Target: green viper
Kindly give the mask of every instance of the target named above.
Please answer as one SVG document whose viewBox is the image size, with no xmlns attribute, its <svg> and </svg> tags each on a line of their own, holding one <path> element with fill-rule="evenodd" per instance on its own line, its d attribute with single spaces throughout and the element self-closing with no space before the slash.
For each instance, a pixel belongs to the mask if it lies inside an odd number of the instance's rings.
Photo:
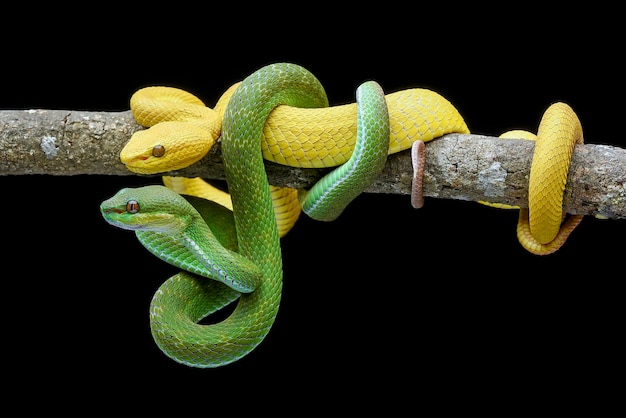
<svg viewBox="0 0 626 418">
<path fill-rule="evenodd" d="M 158 257 L 183 270 L 166 281 L 155 294 L 150 307 L 150 321 L 152 334 L 158 346 L 171 358 L 183 364 L 202 368 L 222 366 L 238 360 L 256 347 L 268 333 L 278 312 L 282 286 L 282 266 L 280 241 L 270 188 L 265 171 L 261 143 L 264 124 L 274 108 L 280 105 L 311 108 L 328 106 L 326 95 L 320 83 L 310 72 L 294 64 L 281 63 L 266 66 L 250 75 L 239 85 L 227 104 L 222 123 L 221 142 L 226 179 L 232 200 L 232 212 L 217 204 L 198 198 L 183 196 L 163 186 L 157 185 L 123 189 L 102 203 L 100 209 L 105 220 L 115 226 L 134 231 L 142 244 Z M 385 163 L 389 146 L 389 115 L 383 91 L 377 83 L 370 80 L 357 88 L 357 141 L 350 159 L 320 180 L 311 190 L 301 193 L 300 200 L 306 213 L 319 220 L 332 220 L 379 175 Z M 198 322 L 206 316 L 235 301 L 237 305 L 230 316 L 218 323 L 207 325 Z"/>
</svg>

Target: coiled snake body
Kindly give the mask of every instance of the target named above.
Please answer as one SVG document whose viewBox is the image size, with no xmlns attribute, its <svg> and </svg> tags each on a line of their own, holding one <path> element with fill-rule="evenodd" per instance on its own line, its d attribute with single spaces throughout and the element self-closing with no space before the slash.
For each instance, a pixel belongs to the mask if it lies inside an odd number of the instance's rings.
<svg viewBox="0 0 626 418">
<path fill-rule="evenodd" d="M 175 89 L 158 87 L 142 89 L 135 94 L 130 104 L 139 123 L 150 128 L 136 133 L 120 155 L 127 168 L 138 173 L 161 173 L 182 168 L 199 160 L 220 137 L 229 196 L 221 195 L 221 205 L 189 195 L 215 191 L 200 179 L 185 180 L 163 177 L 170 187 L 156 186 L 123 189 L 100 205 L 102 214 L 110 224 L 135 231 L 141 243 L 158 257 L 184 270 L 164 282 L 155 295 L 150 308 L 152 334 L 161 349 L 178 362 L 196 367 L 216 367 L 233 362 L 250 352 L 262 341 L 274 321 L 279 306 L 282 283 L 280 239 L 294 223 L 300 208 L 318 220 L 334 220 L 346 205 L 374 181 L 384 166 L 386 155 L 407 149 L 416 141 L 428 141 L 451 132 L 470 133 L 459 113 L 445 98 L 429 90 L 412 89 L 386 95 L 374 81 L 358 87 L 356 103 L 330 107 L 320 82 L 303 68 L 293 64 L 282 63 L 265 66 L 228 90 L 212 110 L 191 94 Z M 581 218 L 572 216 L 563 228 L 562 196 L 573 144 L 583 141 L 579 121 L 569 107 L 559 102 L 548 109 L 539 128 L 529 185 L 542 191 L 534 199 L 531 188 L 530 209 L 520 209 L 518 236 L 524 248 L 539 255 L 556 251 Z M 337 167 L 311 189 L 303 192 L 268 185 L 263 159 L 300 167 Z M 212 325 L 197 324 L 203 317 L 236 300 L 238 305 L 227 319 Z M 165 107 L 169 112 L 153 112 L 153 105 Z M 144 101 L 153 95 L 166 99 Z M 558 191 L 549 183 L 556 178 Z"/>
</svg>

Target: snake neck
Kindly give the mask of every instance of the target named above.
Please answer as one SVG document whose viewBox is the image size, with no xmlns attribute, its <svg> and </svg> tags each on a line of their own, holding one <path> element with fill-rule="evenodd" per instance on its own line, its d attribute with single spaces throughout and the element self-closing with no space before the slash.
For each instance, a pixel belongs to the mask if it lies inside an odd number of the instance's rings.
<svg viewBox="0 0 626 418">
<path fill-rule="evenodd" d="M 219 241 L 208 226 L 202 221 L 198 221 L 189 226 L 180 236 L 180 241 L 198 263 L 205 268 L 200 274 L 206 277 L 220 281 L 235 290 L 244 293 L 249 293 L 255 290 L 260 280 L 261 274 L 258 267 L 251 261 L 238 253 L 225 248 Z"/>
</svg>

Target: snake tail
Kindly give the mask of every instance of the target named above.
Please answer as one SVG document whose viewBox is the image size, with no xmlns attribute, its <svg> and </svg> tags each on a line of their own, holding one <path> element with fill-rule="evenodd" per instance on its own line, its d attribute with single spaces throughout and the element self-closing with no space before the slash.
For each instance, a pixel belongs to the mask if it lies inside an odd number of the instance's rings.
<svg viewBox="0 0 626 418">
<path fill-rule="evenodd" d="M 424 141 L 420 140 L 416 140 L 412 145 L 411 150 L 411 156 L 413 171 L 411 201 L 413 208 L 418 209 L 422 208 L 424 204 L 423 183 L 423 178 L 426 160 L 426 150 Z"/>
<path fill-rule="evenodd" d="M 357 106 L 357 138 L 355 147 L 349 160 L 324 176 L 309 190 L 300 192 L 299 198 L 302 209 L 307 215 L 316 220 L 329 221 L 335 220 L 343 211 L 347 205 L 377 179 L 384 168 L 388 153 L 390 130 L 389 114 L 383 90 L 377 82 L 370 81 L 364 83 L 357 88 L 356 96 Z"/>
<path fill-rule="evenodd" d="M 552 240 L 547 243 L 541 243 L 535 239 L 530 230 L 529 215 L 529 210 L 526 208 L 521 208 L 519 214 L 517 228 L 517 232 L 518 240 L 526 250 L 536 255 L 547 255 L 555 252 L 562 247 L 569 236 L 580 223 L 583 219 L 583 215 L 570 215 L 565 218 L 556 235 Z"/>
</svg>

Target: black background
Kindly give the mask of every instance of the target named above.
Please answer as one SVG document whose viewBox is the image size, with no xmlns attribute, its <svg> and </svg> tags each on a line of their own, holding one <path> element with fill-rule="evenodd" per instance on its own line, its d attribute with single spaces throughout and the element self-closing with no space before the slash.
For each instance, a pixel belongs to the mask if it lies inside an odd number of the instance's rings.
<svg viewBox="0 0 626 418">
<path fill-rule="evenodd" d="M 518 213 L 484 207 L 476 203 L 427 198 L 423 209 L 412 210 L 408 196 L 362 194 L 335 223 L 317 223 L 303 217 L 283 241 L 284 289 L 280 312 L 270 334 L 251 354 L 230 366 L 202 371 L 177 364 L 159 351 L 149 334 L 148 307 L 154 291 L 175 269 L 152 257 L 130 233 L 104 223 L 97 206 L 121 187 L 161 182 L 158 178 L 127 176 L 0 176 L 4 196 L 0 211 L 4 224 L 3 324 L 7 365 L 20 371 L 16 376 L 46 388 L 61 376 L 79 386 L 90 387 L 111 378 L 115 385 L 144 386 L 146 378 L 164 392 L 173 385 L 221 397 L 219 390 L 244 394 L 269 386 L 298 388 L 313 382 L 319 397 L 338 397 L 351 386 L 370 391 L 424 385 L 434 393 L 474 387 L 478 379 L 489 381 L 488 392 L 527 378 L 542 392 L 564 384 L 583 389 L 623 369 L 623 268 L 625 221 L 585 218 L 561 250 L 551 256 L 533 256 L 518 244 L 515 231 Z M 236 12 L 219 17 L 192 10 L 163 10 L 147 16 L 122 9 L 92 11 L 65 21 L 50 10 L 4 37 L 0 109 L 127 110 L 130 95 L 140 87 L 161 84 L 190 90 L 212 106 L 226 88 L 267 63 L 282 61 L 296 62 L 313 72 L 325 86 L 331 105 L 352 102 L 358 84 L 375 78 L 387 92 L 421 86 L 441 93 L 459 109 L 472 132 L 496 136 L 512 127 L 535 131 L 544 110 L 554 101 L 567 101 L 581 118 L 586 142 L 623 146 L 622 64 L 615 26 L 607 24 L 592 33 L 580 20 L 569 20 L 564 27 L 531 15 L 514 20 L 509 14 L 482 20 L 458 14 L 454 19 L 443 18 L 448 11 L 399 10 L 389 7 L 382 11 L 371 10 L 340 17 L 332 10 L 315 16 L 300 11 L 288 22 L 268 9 L 251 13 L 256 22 L 242 25 Z"/>
</svg>

